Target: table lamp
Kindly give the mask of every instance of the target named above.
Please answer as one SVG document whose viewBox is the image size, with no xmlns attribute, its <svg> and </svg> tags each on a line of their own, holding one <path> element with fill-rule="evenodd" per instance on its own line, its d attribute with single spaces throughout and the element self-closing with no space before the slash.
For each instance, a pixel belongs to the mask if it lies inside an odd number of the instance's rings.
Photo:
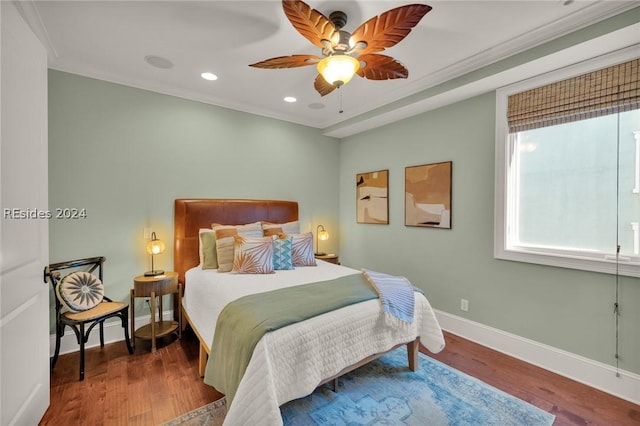
<svg viewBox="0 0 640 426">
<path fill-rule="evenodd" d="M 316 235 L 316 251 L 315 255 L 319 256 L 323 256 L 327 254 L 323 252 L 319 252 L 319 240 L 323 240 L 324 241 L 329 239 L 329 234 L 325 229 L 323 225 L 318 225 Z"/>
<path fill-rule="evenodd" d="M 165 244 L 161 240 L 157 239 L 155 232 L 152 232 L 151 239 L 148 243 L 146 247 L 147 253 L 151 254 L 151 260 L 152 266 L 151 270 L 144 273 L 144 276 L 155 276 L 164 274 L 164 270 L 154 270 L 154 256 L 158 254 L 163 253 L 165 249 Z"/>
</svg>

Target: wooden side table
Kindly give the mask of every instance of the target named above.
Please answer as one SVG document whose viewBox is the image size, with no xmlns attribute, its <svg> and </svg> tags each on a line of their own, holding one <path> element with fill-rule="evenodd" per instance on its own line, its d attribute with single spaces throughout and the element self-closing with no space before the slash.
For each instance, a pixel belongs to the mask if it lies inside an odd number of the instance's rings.
<svg viewBox="0 0 640 426">
<path fill-rule="evenodd" d="M 316 254 L 314 258 L 322 260 L 332 263 L 336 264 L 340 264 L 339 260 L 339 256 L 336 254 L 331 253 L 327 253 L 327 254 L 320 255 Z"/>
<path fill-rule="evenodd" d="M 130 299 L 131 315 L 131 333 L 134 346 L 136 337 L 151 340 L 151 351 L 156 352 L 156 338 L 178 331 L 177 332 L 180 339 L 182 328 L 180 322 L 182 317 L 181 312 L 181 285 L 178 281 L 178 276 L 177 272 L 166 271 L 164 274 L 156 276 L 146 276 L 142 275 L 134 278 L 134 287 L 131 291 Z M 150 323 L 135 330 L 135 306 L 134 299 L 137 297 L 150 297 L 151 318 Z M 175 299 L 177 296 L 178 321 L 163 321 L 163 296 L 167 294 L 172 294 Z M 156 321 L 156 297 L 159 297 L 158 321 Z"/>
</svg>

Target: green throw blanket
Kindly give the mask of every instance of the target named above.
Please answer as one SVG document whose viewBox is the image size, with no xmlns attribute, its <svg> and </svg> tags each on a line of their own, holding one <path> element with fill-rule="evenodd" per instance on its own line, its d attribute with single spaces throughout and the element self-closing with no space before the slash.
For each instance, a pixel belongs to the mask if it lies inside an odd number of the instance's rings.
<svg viewBox="0 0 640 426">
<path fill-rule="evenodd" d="M 350 305 L 379 297 L 361 273 L 332 280 L 285 288 L 263 293 L 245 296 L 230 303 L 225 307 L 218 318 L 210 355 L 206 368 L 204 381 L 226 395 L 228 405 L 230 405 L 258 342 L 265 333 Z"/>
</svg>

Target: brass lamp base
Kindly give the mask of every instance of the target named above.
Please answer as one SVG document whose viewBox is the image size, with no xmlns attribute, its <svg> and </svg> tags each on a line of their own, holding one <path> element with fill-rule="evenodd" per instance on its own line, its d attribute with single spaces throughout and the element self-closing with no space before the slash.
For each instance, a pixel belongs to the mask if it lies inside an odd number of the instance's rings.
<svg viewBox="0 0 640 426">
<path fill-rule="evenodd" d="M 164 274 L 165 271 L 163 270 L 152 270 L 144 273 L 144 276 L 156 276 Z"/>
</svg>

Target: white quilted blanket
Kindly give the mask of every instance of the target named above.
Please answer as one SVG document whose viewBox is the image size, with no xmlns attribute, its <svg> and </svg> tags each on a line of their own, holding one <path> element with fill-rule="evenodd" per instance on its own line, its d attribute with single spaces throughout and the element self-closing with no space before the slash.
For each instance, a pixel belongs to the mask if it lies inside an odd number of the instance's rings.
<svg viewBox="0 0 640 426">
<path fill-rule="evenodd" d="M 418 336 L 425 347 L 435 353 L 441 351 L 445 344 L 441 329 L 429 303 L 423 295 L 416 293 L 415 310 L 415 320 L 409 327 L 393 328 L 385 324 L 379 300 L 372 300 L 343 308 L 266 334 L 258 343 L 232 403 L 228 408 L 224 426 L 266 425 L 283 425 L 279 407 L 286 402 L 311 394 L 322 380 L 335 375 L 345 368 L 373 354 L 384 352 L 401 343 L 412 341 Z M 189 277 L 187 276 L 186 297 L 189 292 Z"/>
</svg>

